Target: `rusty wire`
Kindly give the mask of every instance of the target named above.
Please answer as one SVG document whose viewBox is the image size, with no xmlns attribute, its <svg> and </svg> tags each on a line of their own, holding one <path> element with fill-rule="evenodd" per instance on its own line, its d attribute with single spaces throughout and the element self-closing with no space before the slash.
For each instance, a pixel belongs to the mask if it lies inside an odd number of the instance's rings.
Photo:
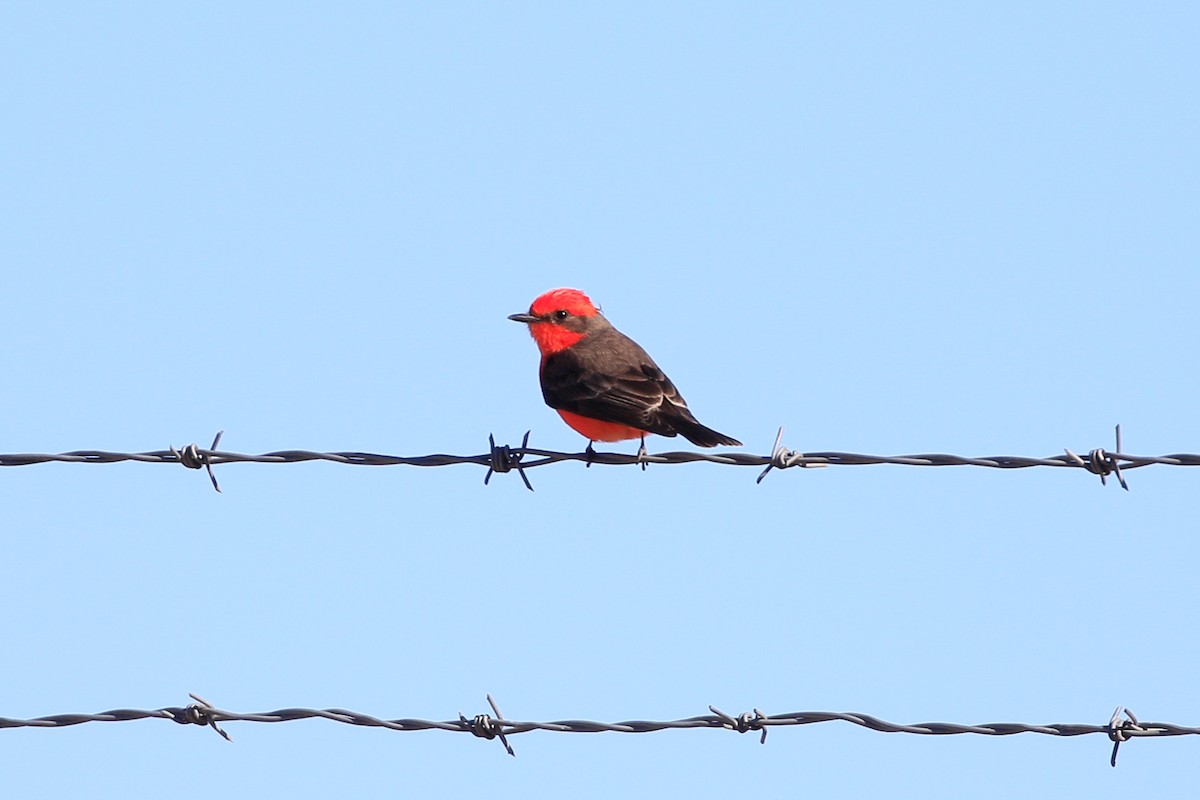
<svg viewBox="0 0 1200 800">
<path fill-rule="evenodd" d="M 221 491 L 212 467 L 232 463 L 295 463 L 317 461 L 363 466 L 389 466 L 402 465 L 424 467 L 473 464 L 487 468 L 484 483 L 488 483 L 493 474 L 517 471 L 528 489 L 533 489 L 524 470 L 566 461 L 613 465 L 680 464 L 698 462 L 762 468 L 758 483 L 773 469 L 887 464 L 909 466 L 972 466 L 1008 469 L 1039 467 L 1079 468 L 1100 477 L 1103 484 L 1111 473 L 1123 488 L 1129 489 L 1123 471 L 1151 465 L 1200 466 L 1200 454 L 1174 454 L 1158 456 L 1141 456 L 1121 453 L 1120 425 L 1116 426 L 1116 452 L 1095 448 L 1083 457 L 1066 448 L 1063 454 L 1040 458 L 1019 456 L 964 457 L 944 454 L 874 455 L 839 452 L 799 452 L 783 447 L 780 428 L 771 455 L 675 451 L 643 455 L 602 452 L 567 453 L 528 447 L 529 431 L 519 447 L 497 444 L 489 434 L 489 452 L 471 456 L 440 454 L 407 457 L 359 452 L 319 452 L 303 450 L 285 450 L 253 455 L 216 450 L 224 431 L 217 434 L 210 449 L 201 449 L 195 444 L 164 450 L 132 453 L 94 450 L 79 450 L 56 454 L 0 454 L 0 466 L 23 466 L 53 462 L 103 464 L 130 461 L 146 463 L 174 463 L 193 469 L 206 469 L 215 490 Z"/>
<path fill-rule="evenodd" d="M 216 708 L 195 693 L 190 695 L 196 702 L 184 707 L 167 707 L 151 710 L 117 709 L 95 714 L 62 714 L 26 719 L 0 717 L 0 728 L 59 728 L 94 722 L 113 722 L 163 718 L 178 723 L 210 727 L 227 740 L 233 740 L 219 725 L 225 722 L 275 723 L 317 719 L 402 732 L 432 730 L 467 733 L 486 739 L 499 738 L 508 755 L 516 755 L 507 737 L 532 731 L 563 733 L 649 733 L 672 729 L 722 729 L 741 733 L 758 732 L 764 745 L 769 728 L 842 721 L 879 732 L 938 736 L 965 734 L 1000 736 L 1031 733 L 1062 737 L 1103 734 L 1113 743 L 1109 764 L 1115 767 L 1119 745 L 1134 738 L 1169 737 L 1200 734 L 1200 728 L 1155 722 L 1140 722 L 1131 711 L 1119 705 L 1106 724 L 1057 724 L 993 723 L 973 725 L 939 722 L 908 724 L 892 723 L 867 714 L 818 711 L 766 715 L 757 709 L 734 716 L 709 705 L 711 714 L 667 721 L 633 720 L 609 723 L 574 719 L 539 722 L 505 719 L 491 695 L 486 698 L 495 716 L 480 714 L 469 718 L 460 712 L 456 720 L 439 721 L 409 718 L 387 719 L 343 709 L 288 708 L 258 713 L 239 713 Z"/>
</svg>

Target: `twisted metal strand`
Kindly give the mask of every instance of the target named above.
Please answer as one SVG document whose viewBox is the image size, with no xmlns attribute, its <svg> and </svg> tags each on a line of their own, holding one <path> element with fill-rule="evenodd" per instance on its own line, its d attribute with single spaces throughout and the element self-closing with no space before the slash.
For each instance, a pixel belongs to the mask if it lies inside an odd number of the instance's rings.
<svg viewBox="0 0 1200 800">
<path fill-rule="evenodd" d="M 1119 744 L 1138 738 L 1200 735 L 1200 728 L 1159 722 L 1141 722 L 1127 709 L 1119 705 L 1107 724 L 1063 724 L 990 723 L 971 725 L 943 722 L 904 724 L 890 722 L 867 714 L 820 711 L 811 711 L 766 715 L 757 709 L 734 716 L 710 705 L 711 714 L 667 721 L 630 720 L 610 723 L 584 720 L 524 721 L 506 719 L 489 693 L 487 699 L 494 715 L 482 714 L 469 718 L 460 712 L 457 720 L 441 721 L 406 718 L 389 720 L 344 709 L 287 708 L 263 713 L 241 713 L 216 708 L 196 694 L 190 696 L 197 702 L 185 707 L 167 707 L 153 710 L 119 709 L 93 714 L 63 714 L 26 719 L 0 717 L 0 728 L 58 728 L 93 722 L 115 722 L 148 719 L 167 719 L 180 723 L 211 727 L 228 741 L 230 737 L 218 724 L 225 722 L 279 723 L 318 718 L 340 723 L 398 731 L 439 730 L 466 733 L 485 739 L 499 739 L 508 754 L 516 755 L 507 737 L 532 731 L 563 733 L 649 733 L 673 729 L 723 729 L 741 733 L 761 731 L 760 743 L 765 743 L 768 728 L 842 721 L 879 732 L 937 736 L 969 734 L 999 736 L 1033 733 L 1061 737 L 1102 734 L 1114 742 L 1110 763 L 1115 767 Z"/>
<path fill-rule="evenodd" d="M 1115 474 L 1122 488 L 1129 488 L 1123 472 L 1151 465 L 1174 466 L 1200 466 L 1200 454 L 1183 453 L 1157 456 L 1128 455 L 1120 452 L 1120 426 L 1117 426 L 1117 453 L 1095 448 L 1083 457 L 1066 448 L 1063 454 L 1045 457 L 1005 456 L 971 457 L 932 453 L 885 456 L 831 451 L 802 453 L 782 447 L 782 428 L 778 434 L 771 455 L 674 451 L 652 454 L 585 451 L 573 454 L 528 446 L 529 432 L 525 433 L 520 447 L 497 445 L 489 434 L 489 452 L 476 455 L 433 454 L 414 457 L 356 452 L 321 452 L 302 450 L 282 450 L 255 455 L 215 450 L 224 432 L 219 432 L 208 450 L 192 444 L 176 449 L 132 453 L 94 450 L 79 450 L 56 454 L 0 454 L 0 466 L 25 466 L 53 462 L 103 464 L 131 461 L 145 463 L 174 463 L 193 469 L 206 468 L 214 489 L 221 491 L 212 467 L 232 463 L 278 464 L 322 461 L 355 466 L 404 466 L 431 467 L 472 464 L 486 468 L 485 485 L 494 474 L 517 471 L 527 488 L 533 490 L 525 470 L 567 461 L 609 465 L 683 464 L 697 462 L 760 468 L 759 483 L 774 469 L 877 465 L 926 466 L 971 466 L 1004 469 L 1040 467 L 1076 468 L 1099 476 L 1103 485 L 1108 475 Z"/>
</svg>

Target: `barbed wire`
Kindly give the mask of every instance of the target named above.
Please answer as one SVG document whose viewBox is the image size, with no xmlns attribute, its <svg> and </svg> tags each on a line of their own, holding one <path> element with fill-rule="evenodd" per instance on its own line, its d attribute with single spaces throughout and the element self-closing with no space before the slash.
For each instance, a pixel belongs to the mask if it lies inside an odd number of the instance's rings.
<svg viewBox="0 0 1200 800">
<path fill-rule="evenodd" d="M 760 743 L 765 744 L 769 728 L 842 721 L 879 732 L 938 736 L 968 734 L 999 736 L 1033 733 L 1061 737 L 1104 734 L 1113 744 L 1109 763 L 1115 768 L 1119 745 L 1134 738 L 1169 737 L 1200 734 L 1200 728 L 1159 722 L 1140 722 L 1130 710 L 1118 705 L 1107 724 L 1058 724 L 992 723 L 973 725 L 939 722 L 912 724 L 892 723 L 867 714 L 819 711 L 766 715 L 757 709 L 734 716 L 709 705 L 711 714 L 667 721 L 633 720 L 609 723 L 583 720 L 519 721 L 505 718 L 490 694 L 486 698 L 495 716 L 480 714 L 470 718 L 460 712 L 457 720 L 438 721 L 412 718 L 387 719 L 343 709 L 288 708 L 258 713 L 240 713 L 217 708 L 196 694 L 189 694 L 196 702 L 184 707 L 166 707 L 152 710 L 117 709 L 94 714 L 62 714 L 26 719 L 0 717 L 0 728 L 60 728 L 95 722 L 116 722 L 149 719 L 167 719 L 177 723 L 209 726 L 228 741 L 232 738 L 219 724 L 226 722 L 281 723 L 310 719 L 323 719 L 340 723 L 405 732 L 431 730 L 467 733 L 486 739 L 499 739 L 509 755 L 516 755 L 507 737 L 533 731 L 564 733 L 650 733 L 673 729 L 724 729 L 740 733 L 761 732 Z"/>
<path fill-rule="evenodd" d="M 1007 469 L 1038 467 L 1060 467 L 1082 469 L 1101 478 L 1102 485 L 1113 474 L 1122 488 L 1129 490 L 1123 471 L 1153 465 L 1176 466 L 1200 466 L 1200 454 L 1183 453 L 1157 456 L 1130 455 L 1121 452 L 1121 425 L 1117 425 L 1115 453 L 1097 448 L 1082 456 L 1066 448 L 1063 454 L 1040 458 L 1019 456 L 966 457 L 944 454 L 875 455 L 839 452 L 801 452 L 782 447 L 783 428 L 779 428 L 772 454 L 672 452 L 627 454 L 589 450 L 575 454 L 528 447 L 530 432 L 526 432 L 520 446 L 496 445 L 493 435 L 489 435 L 489 452 L 477 455 L 435 454 L 409 457 L 358 452 L 321 452 L 302 450 L 283 450 L 254 455 L 216 450 L 225 431 L 218 432 L 209 449 L 200 449 L 195 443 L 176 449 L 132 453 L 94 450 L 79 450 L 55 454 L 0 454 L 0 466 L 24 466 L 54 462 L 100 464 L 127 462 L 182 464 L 191 469 L 206 469 L 215 490 L 221 491 L 212 467 L 234 463 L 294 463 L 321 461 L 360 466 L 407 466 L 428 467 L 473 464 L 488 468 L 483 483 L 488 484 L 492 475 L 516 470 L 527 488 L 533 490 L 525 470 L 566 461 L 581 461 L 587 464 L 622 465 L 677 464 L 698 462 L 763 468 L 756 482 L 761 482 L 772 469 L 889 464 L 907 466 L 971 466 Z"/>
</svg>

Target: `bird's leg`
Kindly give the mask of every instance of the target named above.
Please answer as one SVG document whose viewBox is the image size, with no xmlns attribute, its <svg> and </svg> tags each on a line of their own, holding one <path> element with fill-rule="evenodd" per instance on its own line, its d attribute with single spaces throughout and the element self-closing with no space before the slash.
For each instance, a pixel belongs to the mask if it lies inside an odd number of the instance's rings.
<svg viewBox="0 0 1200 800">
<path fill-rule="evenodd" d="M 588 445 L 585 451 L 586 459 L 586 467 L 589 468 L 592 464 L 592 459 L 596 452 L 593 447 L 593 441 L 590 439 Z"/>
<path fill-rule="evenodd" d="M 645 438 L 643 433 L 640 445 L 637 455 L 638 460 L 641 465 L 641 469 L 645 471 L 647 467 L 647 463 L 645 459 L 648 454 L 645 445 Z"/>
</svg>

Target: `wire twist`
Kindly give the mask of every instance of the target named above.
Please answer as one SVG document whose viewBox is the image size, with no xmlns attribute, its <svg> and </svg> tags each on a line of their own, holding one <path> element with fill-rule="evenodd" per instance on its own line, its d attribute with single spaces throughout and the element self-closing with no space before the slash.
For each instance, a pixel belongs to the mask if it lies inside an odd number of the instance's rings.
<svg viewBox="0 0 1200 800">
<path fill-rule="evenodd" d="M 493 474 L 517 471 L 527 489 L 533 489 L 525 470 L 567 461 L 609 465 L 683 464 L 697 462 L 760 468 L 759 483 L 774 469 L 875 465 L 884 464 L 908 466 L 971 466 L 1004 469 L 1043 467 L 1077 468 L 1100 477 L 1103 486 L 1109 474 L 1114 474 L 1123 489 L 1130 489 L 1122 472 L 1151 465 L 1178 466 L 1200 466 L 1200 454 L 1176 454 L 1157 456 L 1140 456 L 1121 453 L 1120 425 L 1116 427 L 1117 453 L 1095 448 L 1085 458 L 1066 448 L 1063 454 L 1041 458 L 1018 456 L 968 457 L 944 454 L 916 454 L 888 456 L 837 452 L 798 452 L 782 446 L 782 427 L 778 431 L 771 455 L 674 451 L 652 454 L 585 451 L 580 453 L 568 453 L 529 447 L 530 431 L 526 432 L 519 447 L 497 444 L 489 433 L 488 452 L 472 456 L 437 454 L 410 457 L 356 452 L 321 452 L 289 449 L 254 455 L 216 450 L 224 431 L 218 432 L 210 449 L 200 449 L 195 443 L 176 449 L 132 453 L 91 450 L 80 450 L 56 454 L 0 454 L 0 466 L 23 466 L 53 462 L 99 464 L 126 462 L 181 464 L 190 469 L 205 468 L 215 490 L 221 491 L 212 467 L 218 465 L 238 463 L 276 464 L 321 461 L 354 466 L 398 466 L 434 467 L 472 463 L 488 469 L 483 482 L 488 485 Z"/>
<path fill-rule="evenodd" d="M 841 721 L 879 732 L 937 736 L 969 734 L 999 736 L 1033 733 L 1061 737 L 1102 734 L 1114 743 L 1109 763 L 1115 768 L 1118 748 L 1130 739 L 1200 735 L 1200 728 L 1164 723 L 1140 722 L 1129 709 L 1119 705 L 1106 725 L 997 723 L 970 725 L 942 722 L 898 724 L 865 714 L 815 711 L 768 715 L 757 709 L 734 716 L 709 705 L 710 715 L 663 721 L 634 720 L 610 723 L 584 720 L 564 720 L 537 722 L 511 720 L 504 717 L 490 693 L 486 698 L 494 716 L 483 713 L 470 718 L 460 712 L 457 720 L 385 719 L 342 709 L 289 708 L 260 713 L 241 713 L 218 709 L 196 694 L 191 694 L 194 703 L 185 707 L 169 707 L 153 710 L 121 709 L 94 714 L 64 714 L 27 719 L 0 718 L 0 728 L 58 728 L 93 722 L 113 722 L 146 719 L 167 719 L 179 723 L 210 727 L 230 742 L 231 738 L 218 723 L 236 721 L 243 722 L 276 723 L 318 718 L 340 723 L 399 731 L 439 730 L 464 733 L 489 740 L 498 738 L 509 755 L 516 755 L 507 737 L 536 730 L 560 733 L 649 733 L 671 729 L 720 728 L 740 733 L 761 731 L 760 742 L 764 744 L 769 727 L 805 725 Z"/>
</svg>

